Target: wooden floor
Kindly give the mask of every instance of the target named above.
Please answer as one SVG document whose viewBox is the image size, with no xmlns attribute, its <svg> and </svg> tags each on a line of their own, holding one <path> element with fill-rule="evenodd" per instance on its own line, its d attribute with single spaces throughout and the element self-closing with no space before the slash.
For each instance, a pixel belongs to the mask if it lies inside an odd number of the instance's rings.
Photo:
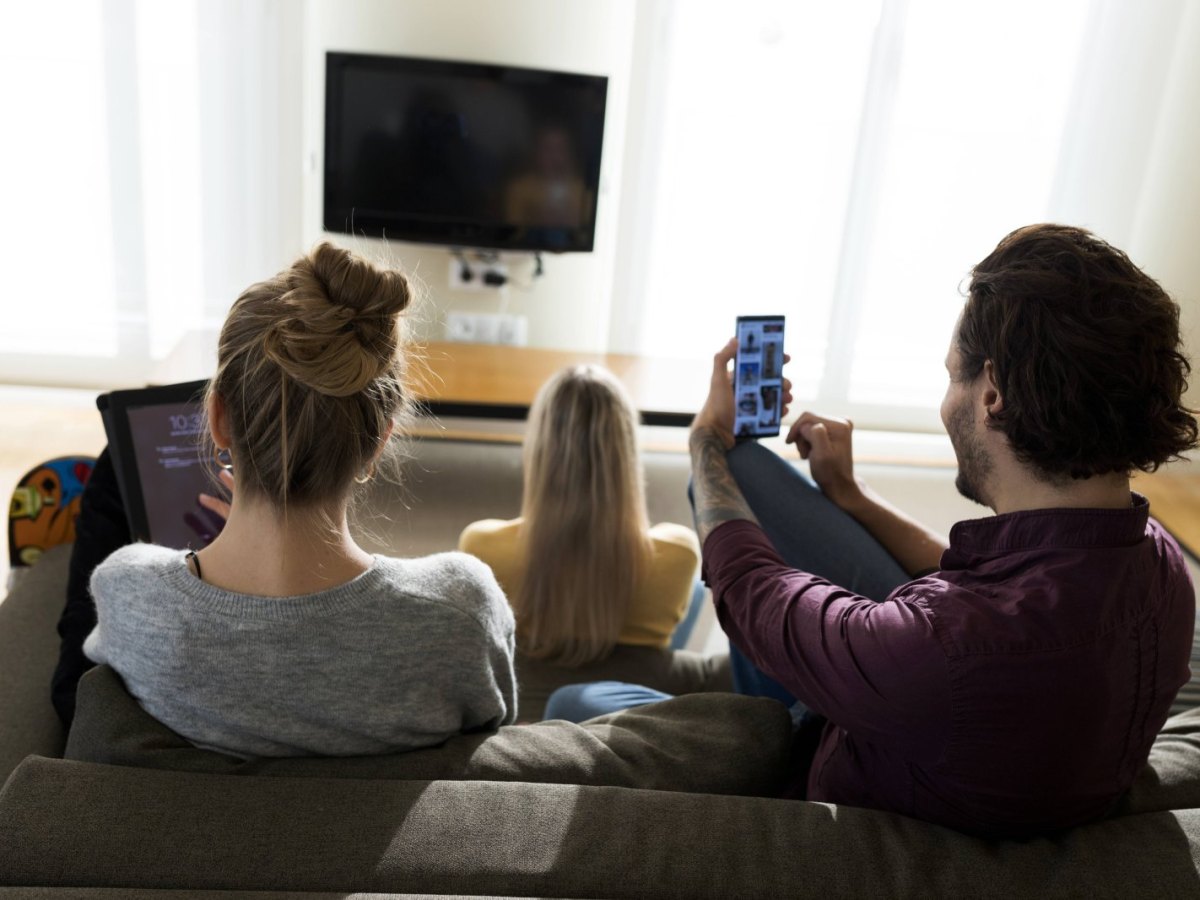
<svg viewBox="0 0 1200 900">
<path fill-rule="evenodd" d="M 1200 560 L 1200 461 L 1193 460 L 1174 463 L 1151 475 L 1141 473 L 1134 479 L 1133 488 L 1147 497 L 1150 501 L 1152 514 L 1185 546 L 1194 557 Z"/>
</svg>

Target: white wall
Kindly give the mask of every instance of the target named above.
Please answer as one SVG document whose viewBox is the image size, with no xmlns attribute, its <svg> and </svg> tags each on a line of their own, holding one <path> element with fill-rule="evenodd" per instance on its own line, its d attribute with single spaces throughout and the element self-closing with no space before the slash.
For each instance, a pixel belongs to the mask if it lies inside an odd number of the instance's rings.
<svg viewBox="0 0 1200 900">
<path fill-rule="evenodd" d="M 200 119 L 209 126 L 201 135 L 203 238 L 206 250 L 204 276 L 205 313 L 210 324 L 219 326 L 233 301 L 248 286 L 291 264 L 304 248 L 301 206 L 302 137 L 303 7 L 291 0 L 200 0 L 198 7 L 200 52 L 203 68 L 199 87 Z"/>
<path fill-rule="evenodd" d="M 424 282 L 429 297 L 414 319 L 420 338 L 439 339 L 446 310 L 504 311 L 529 317 L 529 345 L 595 352 L 607 347 L 618 212 L 635 13 L 634 0 L 502 0 L 404 0 L 305 0 L 304 117 L 305 160 L 303 217 L 305 240 L 311 244 L 322 237 L 321 220 L 323 155 L 324 55 L 328 51 L 405 55 L 507 64 L 608 76 L 609 80 L 595 248 L 593 252 L 545 256 L 545 273 L 528 292 L 511 287 L 504 294 L 450 290 L 448 282 L 450 252 L 443 248 L 331 235 L 334 242 L 353 245 L 366 254 L 397 263 Z M 514 256 L 510 272 L 519 280 L 529 279 L 532 264 L 527 256 Z"/>
<path fill-rule="evenodd" d="M 426 284 L 428 299 L 416 318 L 420 337 L 439 338 L 446 310 L 506 311 L 528 316 L 530 345 L 601 352 L 616 342 L 630 313 L 620 301 L 636 268 L 617 264 L 635 256 L 638 248 L 618 245 L 621 196 L 647 190 L 646 173 L 638 169 L 639 142 L 626 126 L 638 127 L 656 112 L 644 108 L 646 67 L 635 70 L 634 41 L 655 43 L 662 5 L 654 0 L 309 0 L 302 4 L 304 45 L 297 76 L 303 83 L 303 202 L 300 215 L 305 246 L 320 238 L 323 155 L 324 53 L 329 50 L 423 56 L 490 62 L 608 75 L 609 88 L 595 252 L 546 257 L 546 273 L 529 293 L 513 288 L 506 293 L 457 291 L 448 286 L 449 252 L 444 248 L 332 235 L 334 241 L 354 241 L 361 250 L 399 263 Z M 1106 49 L 1095 56 L 1097 70 L 1085 74 L 1068 128 L 1092 138 L 1073 144 L 1077 158 L 1064 158 L 1056 206 L 1067 221 L 1092 228 L 1127 251 L 1181 303 L 1188 348 L 1200 367 L 1200 252 L 1200 169 L 1194 163 L 1200 143 L 1200 4 L 1191 0 L 1158 0 L 1153 9 L 1120 0 L 1100 0 L 1089 41 Z M 520 280 L 531 273 L 526 257 L 515 257 L 513 274 Z M 1190 394 L 1193 407 L 1200 404 L 1200 373 Z M 1139 162 L 1149 150 L 1149 166 Z"/>
</svg>

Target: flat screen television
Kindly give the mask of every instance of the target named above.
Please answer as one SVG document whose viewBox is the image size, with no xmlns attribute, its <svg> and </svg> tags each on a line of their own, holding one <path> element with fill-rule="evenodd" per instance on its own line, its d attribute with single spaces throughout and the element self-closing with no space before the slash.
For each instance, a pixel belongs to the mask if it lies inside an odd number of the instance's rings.
<svg viewBox="0 0 1200 900">
<path fill-rule="evenodd" d="M 324 228 L 329 231 L 456 246 L 529 251 L 591 251 L 593 247 L 607 86 L 606 77 L 464 62 L 332 52 L 327 54 L 324 179 Z"/>
</svg>

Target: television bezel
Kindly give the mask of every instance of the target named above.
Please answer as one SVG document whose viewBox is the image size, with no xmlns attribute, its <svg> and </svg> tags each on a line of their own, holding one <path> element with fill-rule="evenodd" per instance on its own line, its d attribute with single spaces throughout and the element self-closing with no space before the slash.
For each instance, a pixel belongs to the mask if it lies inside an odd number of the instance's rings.
<svg viewBox="0 0 1200 900">
<path fill-rule="evenodd" d="M 603 159 L 604 131 L 606 127 L 608 76 L 436 58 L 328 51 L 326 55 L 322 222 L 325 231 L 450 247 L 477 248 L 517 252 L 592 252 L 594 247 Z M 381 222 L 368 217 L 365 221 L 353 210 L 333 209 L 333 182 L 331 178 L 336 160 L 331 152 L 339 137 L 340 91 L 340 72 L 350 62 L 359 65 L 373 65 L 402 72 L 500 80 L 507 75 L 544 78 L 560 83 L 603 87 L 600 115 L 602 124 L 595 184 L 591 184 L 592 198 L 587 239 L 569 246 L 556 246 L 545 242 L 504 239 L 504 233 L 519 232 L 519 226 L 455 222 L 421 228 L 404 227 L 412 223 Z M 562 229 L 573 233 L 582 229 Z"/>
</svg>

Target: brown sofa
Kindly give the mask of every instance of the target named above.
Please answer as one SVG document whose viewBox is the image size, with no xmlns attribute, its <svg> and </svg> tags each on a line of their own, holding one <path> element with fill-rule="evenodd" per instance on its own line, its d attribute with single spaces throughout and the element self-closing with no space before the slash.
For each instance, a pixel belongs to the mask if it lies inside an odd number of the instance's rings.
<svg viewBox="0 0 1200 900">
<path fill-rule="evenodd" d="M 1200 709 L 1169 721 L 1134 789 L 1114 818 L 1062 834 L 1023 842 L 988 842 L 888 813 L 770 798 L 788 766 L 788 722 L 777 703 L 722 694 L 699 695 L 579 726 L 552 722 L 457 738 L 438 748 L 393 757 L 245 762 L 192 747 L 141 712 L 113 673 L 99 668 L 81 686 L 79 719 L 65 758 L 46 690 L 57 644 L 53 629 L 65 577 L 66 551 L 55 550 L 27 574 L 0 607 L 0 780 L 0 897 L 111 897 L 436 896 L 575 897 L 1200 897 Z"/>
</svg>

